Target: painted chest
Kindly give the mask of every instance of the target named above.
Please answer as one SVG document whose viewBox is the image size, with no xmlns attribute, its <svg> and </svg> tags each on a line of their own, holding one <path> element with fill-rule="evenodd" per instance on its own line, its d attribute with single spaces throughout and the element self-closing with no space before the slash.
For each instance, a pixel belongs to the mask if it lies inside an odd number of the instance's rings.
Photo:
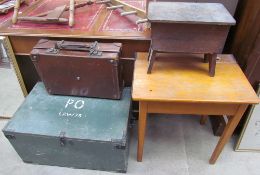
<svg viewBox="0 0 260 175">
<path fill-rule="evenodd" d="M 128 159 L 128 143 L 129 139 L 128 124 L 131 96 L 129 88 L 125 88 L 122 93 L 122 100 L 117 100 L 63 96 L 49 95 L 45 89 L 43 83 L 36 83 L 36 85 L 9 122 L 3 130 L 5 135 L 24 162 L 36 164 L 50 165 L 76 168 L 101 170 L 119 172 L 126 172 Z"/>
</svg>

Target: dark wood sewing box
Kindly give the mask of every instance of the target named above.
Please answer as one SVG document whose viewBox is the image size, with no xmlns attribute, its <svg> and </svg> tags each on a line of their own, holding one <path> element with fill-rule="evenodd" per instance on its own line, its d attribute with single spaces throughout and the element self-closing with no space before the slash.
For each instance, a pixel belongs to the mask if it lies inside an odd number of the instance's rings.
<svg viewBox="0 0 260 175">
<path fill-rule="evenodd" d="M 148 10 L 148 19 L 151 24 L 151 45 L 149 53 L 149 64 L 147 73 L 150 74 L 156 57 L 156 53 L 164 52 L 175 53 L 197 53 L 204 54 L 204 61 L 209 63 L 209 75 L 214 78 L 216 64 L 217 54 L 222 52 L 230 27 L 236 23 L 236 22 L 232 16 L 222 4 L 218 3 L 205 3 L 171 2 L 150 2 Z"/>
</svg>

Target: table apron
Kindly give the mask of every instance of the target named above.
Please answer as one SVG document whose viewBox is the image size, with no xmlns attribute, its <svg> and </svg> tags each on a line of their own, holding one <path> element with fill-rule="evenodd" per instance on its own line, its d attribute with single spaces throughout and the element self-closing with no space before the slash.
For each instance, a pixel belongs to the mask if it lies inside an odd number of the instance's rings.
<svg viewBox="0 0 260 175">
<path fill-rule="evenodd" d="M 209 103 L 179 102 L 145 102 L 143 103 L 147 103 L 147 113 L 153 113 L 172 114 L 190 114 L 209 115 L 235 115 L 238 109 L 241 104 L 225 104 Z"/>
</svg>

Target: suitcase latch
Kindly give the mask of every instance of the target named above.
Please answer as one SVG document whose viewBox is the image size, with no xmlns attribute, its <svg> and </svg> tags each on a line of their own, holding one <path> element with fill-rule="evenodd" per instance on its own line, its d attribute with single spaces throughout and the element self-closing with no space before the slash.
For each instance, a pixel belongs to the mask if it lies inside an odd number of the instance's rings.
<svg viewBox="0 0 260 175">
<path fill-rule="evenodd" d="M 59 52 L 59 50 L 54 48 L 50 48 L 46 50 L 46 53 L 58 54 Z"/>
<path fill-rule="evenodd" d="M 89 54 L 92 55 L 101 56 L 102 54 L 102 52 L 100 51 L 98 51 L 97 44 L 98 46 L 98 42 L 96 40 L 94 43 L 90 45 L 90 47 Z"/>
<path fill-rule="evenodd" d="M 60 146 L 63 146 L 61 147 L 65 146 L 66 142 L 65 136 L 65 132 L 60 132 L 59 138 L 60 142 Z"/>
</svg>

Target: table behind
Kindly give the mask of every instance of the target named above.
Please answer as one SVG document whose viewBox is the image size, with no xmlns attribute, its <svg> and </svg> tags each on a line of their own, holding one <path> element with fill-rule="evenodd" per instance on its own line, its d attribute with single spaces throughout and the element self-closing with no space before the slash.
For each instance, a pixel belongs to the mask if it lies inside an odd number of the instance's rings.
<svg viewBox="0 0 260 175">
<path fill-rule="evenodd" d="M 5 18 L 0 18 L 0 33 L 9 37 L 11 43 L 24 79 L 28 91 L 30 91 L 35 84 L 39 79 L 39 78 L 30 60 L 29 55 L 34 45 L 42 38 L 58 40 L 67 40 L 91 42 L 93 41 L 104 42 L 119 42 L 123 43 L 122 52 L 122 57 L 135 57 L 135 52 L 148 51 L 150 44 L 149 34 L 150 36 L 150 30 L 145 29 L 145 25 L 136 25 L 135 22 L 136 18 L 132 15 L 128 17 L 121 17 L 119 12 L 117 10 L 111 11 L 107 10 L 105 5 L 100 5 L 94 4 L 90 6 L 85 6 L 76 10 L 75 15 L 75 25 L 71 28 L 66 25 L 50 24 L 37 24 L 21 22 L 14 25 L 11 22 L 12 13 L 8 14 Z M 35 3 L 30 4 L 30 6 L 21 8 L 22 10 L 21 16 L 33 15 L 48 10 L 53 9 L 53 6 L 59 6 L 63 1 L 40 0 Z M 123 63 L 124 67 L 123 77 L 127 86 L 131 86 L 134 62 L 134 59 L 124 59 Z M 140 8 L 145 8 L 145 0 L 124 0 L 130 4 Z M 64 16 L 69 15 L 65 11 Z"/>
</svg>

